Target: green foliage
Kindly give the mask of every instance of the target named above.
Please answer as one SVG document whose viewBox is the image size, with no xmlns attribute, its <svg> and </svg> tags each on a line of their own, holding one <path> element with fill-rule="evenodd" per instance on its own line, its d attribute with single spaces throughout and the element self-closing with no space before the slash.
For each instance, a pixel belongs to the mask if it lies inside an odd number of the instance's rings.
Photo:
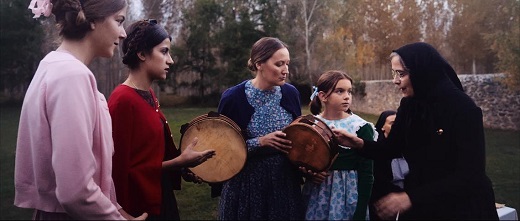
<svg viewBox="0 0 520 221">
<path fill-rule="evenodd" d="M 174 73 L 190 72 L 199 73 L 200 79 L 191 83 L 199 86 L 201 97 L 205 97 L 204 91 L 208 87 L 216 89 L 233 85 L 251 76 L 247 66 L 251 46 L 259 39 L 264 36 L 275 36 L 279 21 L 276 16 L 278 5 L 277 1 L 269 0 L 233 1 L 195 0 L 192 6 L 185 11 L 184 26 L 185 30 L 183 38 L 186 39 L 184 44 L 176 44 L 172 49 L 173 56 L 177 62 L 173 68 Z"/>
<path fill-rule="evenodd" d="M 28 8 L 29 1 L 9 0 L 2 0 L 0 4 L 0 25 L 1 29 L 0 36 L 0 89 L 4 89 L 15 92 L 22 93 L 24 92 L 16 89 L 20 88 L 24 88 L 31 80 L 39 61 L 42 57 L 41 50 L 41 44 L 43 37 L 43 32 L 39 21 L 32 18 L 32 14 Z"/>
<path fill-rule="evenodd" d="M 236 4 L 231 1 L 226 1 L 223 8 L 226 9 L 223 16 L 225 25 L 219 33 L 220 51 L 220 55 L 225 63 L 225 79 L 223 83 L 227 85 L 233 85 L 251 77 L 251 73 L 247 68 L 251 46 L 260 38 L 266 36 L 276 36 L 276 30 L 278 23 L 274 14 L 275 10 L 273 5 L 273 1 L 265 0 L 261 0 L 256 3 L 262 6 L 254 9 L 250 13 L 250 8 L 240 4 Z"/>
</svg>

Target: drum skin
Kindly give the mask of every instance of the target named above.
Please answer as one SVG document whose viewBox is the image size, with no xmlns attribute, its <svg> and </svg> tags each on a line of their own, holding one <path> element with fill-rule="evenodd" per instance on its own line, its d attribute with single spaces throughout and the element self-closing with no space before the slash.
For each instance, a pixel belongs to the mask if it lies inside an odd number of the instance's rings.
<svg viewBox="0 0 520 221">
<path fill-rule="evenodd" d="M 247 149 L 246 144 L 238 126 L 230 119 L 222 115 L 216 115 L 214 112 L 207 115 L 203 115 L 196 118 L 186 125 L 181 130 L 182 135 L 180 145 L 181 151 L 184 151 L 196 136 L 199 141 L 192 150 L 199 151 L 203 151 L 209 149 L 215 149 L 215 156 L 209 159 L 205 162 L 197 166 L 189 169 L 196 175 L 206 182 L 211 183 L 215 183 L 225 181 L 231 178 L 239 172 L 243 167 L 245 163 L 247 155 Z"/>
<path fill-rule="evenodd" d="M 311 115 L 307 115 L 296 119 L 282 131 L 286 134 L 286 138 L 292 142 L 292 147 L 288 152 L 288 157 L 291 162 L 298 166 L 303 166 L 315 172 L 319 172 L 327 170 L 333 162 L 338 152 L 338 147 L 335 141 L 335 138 L 332 132 L 325 123 Z"/>
</svg>

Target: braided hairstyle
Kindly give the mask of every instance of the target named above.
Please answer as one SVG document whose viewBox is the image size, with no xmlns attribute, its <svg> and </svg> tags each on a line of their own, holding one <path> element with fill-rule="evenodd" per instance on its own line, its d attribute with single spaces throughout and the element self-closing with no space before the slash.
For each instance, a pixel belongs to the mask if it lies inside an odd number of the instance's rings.
<svg viewBox="0 0 520 221">
<path fill-rule="evenodd" d="M 90 23 L 100 21 L 113 14 L 121 10 L 128 5 L 127 4 L 126 0 L 51 0 L 52 5 L 52 12 L 55 16 L 57 24 L 60 29 L 60 35 L 67 39 L 76 40 L 82 39 L 91 29 Z"/>
<path fill-rule="evenodd" d="M 330 70 L 323 73 L 318 80 L 316 87 L 318 92 L 321 91 L 325 92 L 327 97 L 336 89 L 337 83 L 341 80 L 346 79 L 353 83 L 353 79 L 343 71 L 335 70 Z M 322 104 L 319 96 L 315 96 L 311 101 L 309 105 L 311 113 L 315 115 L 320 114 L 322 110 Z M 351 113 L 350 109 L 346 112 Z"/>
<path fill-rule="evenodd" d="M 129 69 L 133 70 L 138 68 L 141 60 L 137 54 L 142 53 L 148 55 L 152 52 L 153 48 L 162 42 L 166 39 L 173 40 L 168 34 L 164 28 L 157 24 L 157 21 L 152 19 L 148 19 L 135 22 L 128 27 L 126 31 L 128 36 L 123 40 L 122 47 L 123 56 L 122 58 L 123 63 L 128 66 Z"/>
</svg>

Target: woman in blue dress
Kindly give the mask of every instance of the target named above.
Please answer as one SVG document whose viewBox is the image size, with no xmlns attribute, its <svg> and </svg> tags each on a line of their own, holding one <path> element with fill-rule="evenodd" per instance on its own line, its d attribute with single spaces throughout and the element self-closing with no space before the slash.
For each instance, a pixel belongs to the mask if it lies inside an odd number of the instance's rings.
<svg viewBox="0 0 520 221">
<path fill-rule="evenodd" d="M 254 79 L 245 81 L 225 91 L 219 103 L 218 111 L 236 122 L 240 127 L 246 140 L 248 155 L 244 168 L 234 177 L 223 184 L 219 206 L 219 219 L 247 220 L 252 219 L 279 219 L 288 220 L 303 219 L 304 211 L 301 195 L 302 174 L 288 159 L 286 155 L 287 151 L 291 146 L 291 142 L 285 138 L 285 134 L 281 130 L 295 119 L 301 115 L 299 93 L 295 87 L 285 82 L 288 74 L 288 66 L 290 61 L 289 52 L 285 43 L 276 38 L 264 37 L 256 42 L 252 48 L 248 67 L 255 75 Z"/>
</svg>

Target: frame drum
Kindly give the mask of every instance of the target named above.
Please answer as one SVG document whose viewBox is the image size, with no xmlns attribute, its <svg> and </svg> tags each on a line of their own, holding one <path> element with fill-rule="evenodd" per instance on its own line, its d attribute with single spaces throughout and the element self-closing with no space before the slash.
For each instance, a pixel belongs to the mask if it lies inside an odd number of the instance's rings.
<svg viewBox="0 0 520 221">
<path fill-rule="evenodd" d="M 239 172 L 243 167 L 245 163 L 247 154 L 247 147 L 239 127 L 230 119 L 215 112 L 211 112 L 200 116 L 194 119 L 189 123 L 182 125 L 181 130 L 180 150 L 184 151 L 194 138 L 198 136 L 198 142 L 192 150 L 199 151 L 203 151 L 209 149 L 215 149 L 215 155 L 203 163 L 189 170 L 206 182 L 211 183 L 215 183 L 225 181 L 231 178 Z"/>
<path fill-rule="evenodd" d="M 291 162 L 298 166 L 303 166 L 313 171 L 318 172 L 328 170 L 337 156 L 339 148 L 335 137 L 331 129 L 321 120 L 310 114 L 305 116 L 301 116 L 296 119 L 282 131 L 286 134 L 286 139 L 292 141 L 292 147 L 288 152 L 288 157 Z"/>
</svg>

